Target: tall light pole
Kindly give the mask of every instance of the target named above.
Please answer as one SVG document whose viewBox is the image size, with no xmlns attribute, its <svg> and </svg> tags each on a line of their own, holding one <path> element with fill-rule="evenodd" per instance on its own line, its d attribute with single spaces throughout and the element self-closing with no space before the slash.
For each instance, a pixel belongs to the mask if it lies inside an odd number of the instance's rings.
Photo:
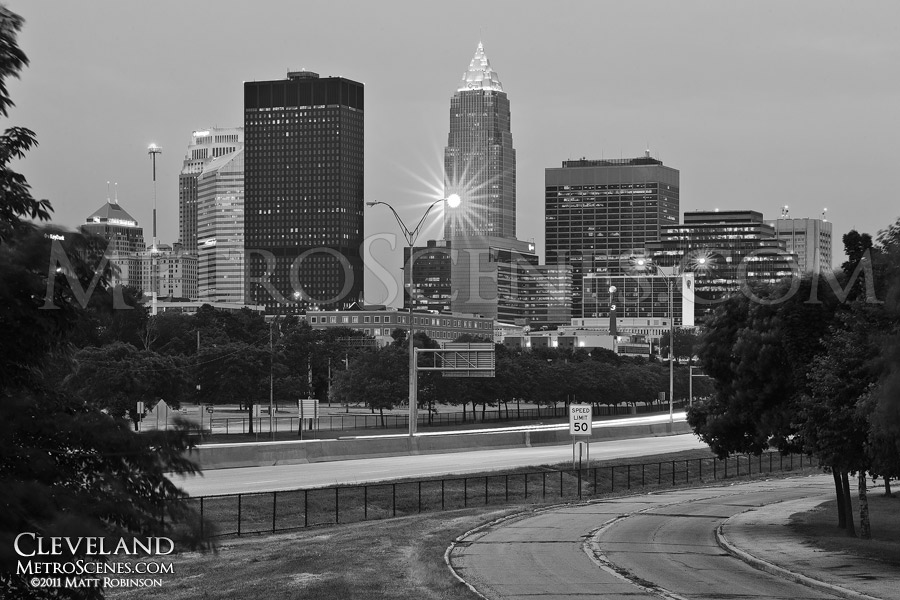
<svg viewBox="0 0 900 600">
<path fill-rule="evenodd" d="M 446 202 L 452 209 L 460 205 L 460 197 L 454 193 L 448 197 L 435 200 L 427 209 L 414 228 L 410 229 L 396 211 L 389 203 L 378 201 L 366 202 L 367 206 L 384 205 L 389 208 L 398 224 L 410 249 L 410 261 L 406 268 L 408 277 L 409 294 L 408 339 L 409 365 L 409 393 L 408 397 L 409 409 L 409 437 L 415 436 L 417 424 L 417 362 L 414 344 L 414 311 L 413 278 L 414 247 L 423 225 L 430 211 L 439 203 Z"/>
<path fill-rule="evenodd" d="M 670 330 L 669 353 L 668 359 L 669 361 L 669 420 L 670 424 L 674 422 L 673 411 L 674 377 L 674 359 L 673 355 L 674 339 L 674 272 L 671 277 L 664 272 L 658 264 L 646 259 L 641 258 L 636 260 L 636 265 L 640 269 L 650 266 L 654 267 L 657 273 L 664 278 L 668 290 Z"/>
<path fill-rule="evenodd" d="M 156 159 L 157 155 L 162 153 L 162 148 L 152 142 L 148 148 L 148 153 L 151 157 L 152 167 L 153 195 L 153 205 L 152 218 L 153 238 L 150 256 L 151 286 L 152 290 L 152 300 L 151 315 L 157 315 L 157 304 L 158 280 L 156 268 L 159 265 L 155 259 L 155 255 L 157 251 L 157 196 L 156 173 Z"/>
<path fill-rule="evenodd" d="M 668 291 L 669 315 L 670 324 L 669 329 L 670 336 L 668 357 L 669 363 L 669 420 L 670 424 L 674 422 L 673 411 L 674 378 L 674 289 L 676 276 L 680 277 L 684 275 L 683 267 L 678 273 L 679 265 L 676 265 L 671 276 L 666 274 L 659 265 L 649 259 L 639 258 L 635 262 L 639 270 L 652 266 L 659 275 L 663 277 L 666 283 Z M 707 258 L 701 257 L 696 259 L 697 265 L 705 265 Z"/>
</svg>

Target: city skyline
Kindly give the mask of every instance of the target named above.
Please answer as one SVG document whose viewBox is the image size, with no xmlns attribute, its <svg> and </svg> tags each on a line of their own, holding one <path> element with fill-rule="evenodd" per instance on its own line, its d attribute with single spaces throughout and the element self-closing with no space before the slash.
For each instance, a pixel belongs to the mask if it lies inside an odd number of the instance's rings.
<svg viewBox="0 0 900 600">
<path fill-rule="evenodd" d="M 881 190 L 881 176 L 898 160 L 896 110 L 900 83 L 885 75 L 900 57 L 900 43 L 890 30 L 900 8 L 884 2 L 853 10 L 841 3 L 747 3 L 724 6 L 703 2 L 622 6 L 575 2 L 522 14 L 509 3 L 462 3 L 457 15 L 417 3 L 354 4 L 349 19 L 339 7 L 271 3 L 267 12 L 225 3 L 214 15 L 198 7 L 166 2 L 131 7 L 108 3 L 55 6 L 53 11 L 36 11 L 32 5 L 17 0 L 8 4 L 27 20 L 19 41 L 32 63 L 10 87 L 16 104 L 7 123 L 33 128 L 41 145 L 21 163 L 36 196 L 52 200 L 56 224 L 74 228 L 106 198 L 106 181 L 118 182 L 119 200 L 144 227 L 150 227 L 153 189 L 146 147 L 153 141 L 164 148 L 157 160 L 159 239 L 170 244 L 178 238 L 178 177 L 189 132 L 202 127 L 241 125 L 243 81 L 281 78 L 286 69 L 308 68 L 325 76 L 343 76 L 367 84 L 365 200 L 389 201 L 410 221 L 442 192 L 442 152 L 446 139 L 446 102 L 479 40 L 502 75 L 503 87 L 515 100 L 511 116 L 517 154 L 518 238 L 535 241 L 543 257 L 543 171 L 568 159 L 630 158 L 647 150 L 682 173 L 681 210 L 754 209 L 773 220 L 787 203 L 793 217 L 819 217 L 826 206 L 835 230 L 834 263 L 843 261 L 840 236 L 851 228 L 874 234 L 898 217 L 896 203 Z M 302 38 L 287 35 L 298 18 L 316 22 L 339 22 L 346 43 L 329 46 L 330 27 L 312 27 Z M 217 47 L 198 35 L 201 31 L 238 30 L 246 25 L 251 41 Z M 384 241 L 374 245 L 375 255 L 399 281 L 402 255 L 400 240 L 392 251 Z M 366 235 L 397 233 L 389 214 L 366 213 Z M 368 302 L 384 301 L 385 287 L 369 272 L 365 284 Z M 441 237 L 441 215 L 437 210 L 422 239 Z M 484 29 L 470 23 L 476 6 Z"/>
</svg>

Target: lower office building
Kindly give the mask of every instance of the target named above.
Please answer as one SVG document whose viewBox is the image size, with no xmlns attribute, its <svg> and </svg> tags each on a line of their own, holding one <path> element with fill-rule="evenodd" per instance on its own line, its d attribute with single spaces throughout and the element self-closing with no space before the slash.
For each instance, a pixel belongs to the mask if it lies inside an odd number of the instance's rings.
<svg viewBox="0 0 900 600">
<path fill-rule="evenodd" d="M 697 211 L 684 214 L 683 224 L 662 226 L 659 241 L 646 243 L 646 258 L 658 265 L 677 273 L 694 273 L 694 290 L 695 320 L 700 321 L 728 296 L 736 292 L 742 292 L 752 296 L 763 287 L 775 284 L 800 274 L 795 255 L 786 250 L 786 243 L 776 237 L 774 227 L 764 222 L 762 214 L 752 210 Z"/>
<path fill-rule="evenodd" d="M 307 311 L 305 318 L 313 329 L 341 328 L 349 328 L 373 337 L 382 345 L 393 342 L 391 335 L 394 329 L 409 330 L 410 313 L 380 306 L 338 311 Z M 492 339 L 494 323 L 493 319 L 477 315 L 453 313 L 437 313 L 426 311 L 413 311 L 413 328 L 415 333 L 423 332 L 430 338 L 440 343 L 451 342 L 464 335 Z"/>
</svg>

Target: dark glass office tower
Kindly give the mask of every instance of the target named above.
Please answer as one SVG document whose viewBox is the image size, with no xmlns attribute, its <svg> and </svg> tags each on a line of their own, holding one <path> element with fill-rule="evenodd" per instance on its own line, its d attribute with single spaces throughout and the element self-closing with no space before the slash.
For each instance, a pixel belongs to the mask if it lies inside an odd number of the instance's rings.
<svg viewBox="0 0 900 600">
<path fill-rule="evenodd" d="M 799 278 L 801 273 L 796 255 L 787 250 L 785 241 L 777 237 L 775 227 L 765 222 L 761 213 L 751 210 L 731 210 L 727 211 L 694 211 L 685 213 L 683 224 L 662 227 L 659 241 L 647 243 L 646 254 L 661 267 L 678 267 L 695 275 L 695 319 L 700 323 L 730 294 L 741 291 L 750 297 L 766 287 L 791 278 Z"/>
<path fill-rule="evenodd" d="M 265 305 L 267 314 L 285 314 L 308 308 L 340 309 L 363 299 L 363 266 L 360 250 L 363 239 L 364 177 L 363 153 L 364 91 L 363 84 L 339 77 L 321 78 L 313 72 L 289 72 L 285 80 L 244 83 L 246 296 L 248 304 Z"/>
<path fill-rule="evenodd" d="M 497 74 L 491 67 L 480 42 L 475 54 L 451 100 L 450 113 L 450 128 L 444 160 L 444 183 L 446 195 L 458 194 L 462 201 L 456 209 L 445 208 L 444 239 L 451 240 L 460 237 L 495 237 L 515 239 L 516 231 L 516 158 L 512 143 L 509 99 L 503 90 Z"/>
<path fill-rule="evenodd" d="M 630 255 L 643 254 L 646 243 L 659 240 L 663 225 L 676 225 L 679 221 L 679 171 L 663 165 L 663 162 L 647 156 L 630 159 L 592 160 L 585 159 L 564 161 L 561 168 L 546 168 L 545 173 L 545 220 L 546 264 L 571 265 L 573 278 L 573 316 L 577 318 L 592 316 L 583 312 L 583 278 L 585 274 L 624 275 L 622 264 Z"/>
</svg>

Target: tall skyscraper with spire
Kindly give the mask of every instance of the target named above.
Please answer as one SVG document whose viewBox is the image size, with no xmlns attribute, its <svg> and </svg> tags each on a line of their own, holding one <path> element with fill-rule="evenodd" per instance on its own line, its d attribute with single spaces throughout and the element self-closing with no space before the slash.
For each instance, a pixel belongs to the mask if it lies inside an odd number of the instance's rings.
<svg viewBox="0 0 900 600">
<path fill-rule="evenodd" d="M 550 273 L 540 265 L 533 243 L 516 239 L 516 157 L 512 142 L 510 101 L 484 51 L 481 42 L 451 99 L 449 136 L 444 158 L 444 195 L 458 194 L 462 202 L 454 208 L 445 205 L 444 246 L 451 254 L 451 260 L 445 262 L 450 271 L 450 308 L 452 312 L 479 314 L 509 323 L 525 324 L 547 318 L 535 316 L 554 301 L 544 301 L 546 297 L 555 297 L 555 291 L 543 289 L 556 286 L 560 276 L 557 272 Z M 414 286 L 417 291 L 426 290 L 428 282 L 417 281 L 414 268 Z M 567 309 L 559 312 L 563 323 L 567 320 Z M 426 302 L 446 300 L 442 298 L 427 297 Z M 435 279 L 432 271 L 426 269 L 427 278 Z M 563 269 L 562 279 L 570 278 L 568 271 Z M 568 290 L 569 282 L 563 281 L 563 289 Z"/>
<path fill-rule="evenodd" d="M 515 239 L 516 233 L 516 157 L 512 141 L 509 97 L 503 90 L 498 74 L 492 68 L 484 50 L 483 44 L 479 42 L 477 49 L 451 101 L 450 112 L 450 129 L 444 157 L 445 197 L 455 193 L 461 197 L 460 207 L 446 211 L 444 234 L 446 239 L 451 240 L 461 237 L 486 236 Z"/>
</svg>

